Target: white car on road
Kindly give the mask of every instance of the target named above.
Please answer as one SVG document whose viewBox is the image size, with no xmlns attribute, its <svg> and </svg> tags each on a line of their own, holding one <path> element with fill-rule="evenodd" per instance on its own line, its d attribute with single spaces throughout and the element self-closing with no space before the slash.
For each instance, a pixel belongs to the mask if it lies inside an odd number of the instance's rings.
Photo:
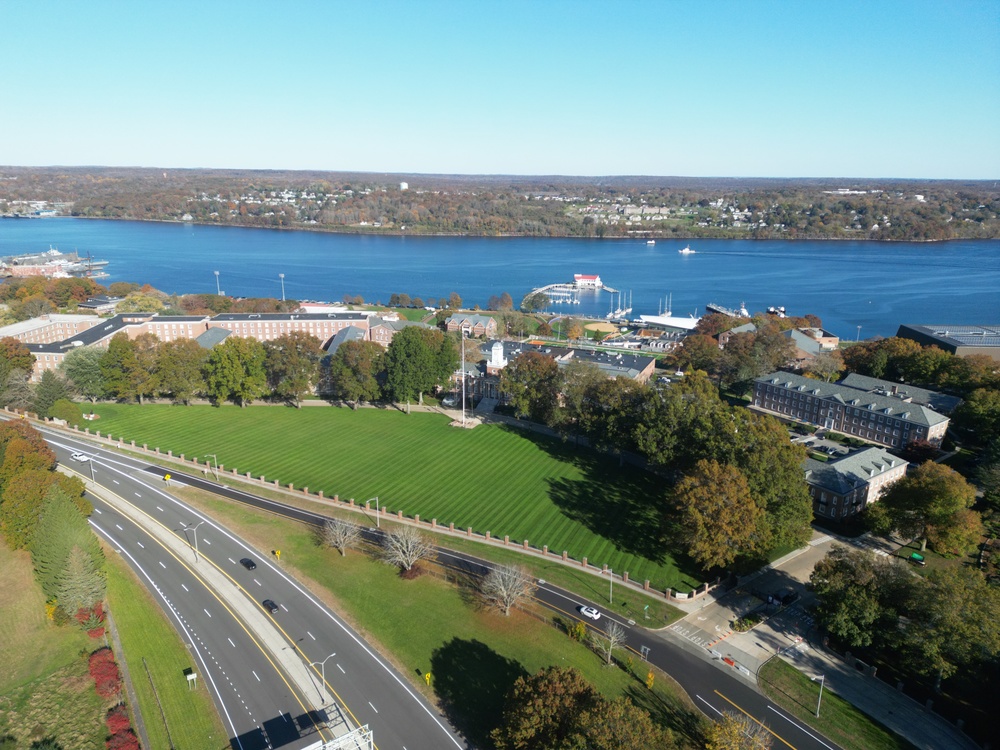
<svg viewBox="0 0 1000 750">
<path fill-rule="evenodd" d="M 600 619 L 601 615 L 600 611 L 595 608 L 587 606 L 582 606 L 578 609 L 582 615 L 588 618 L 596 621 L 596 620 Z"/>
<path fill-rule="evenodd" d="M 71 456 L 71 460 L 79 462 L 86 462 L 90 461 L 90 457 L 88 455 L 78 452 L 74 452 Z"/>
</svg>

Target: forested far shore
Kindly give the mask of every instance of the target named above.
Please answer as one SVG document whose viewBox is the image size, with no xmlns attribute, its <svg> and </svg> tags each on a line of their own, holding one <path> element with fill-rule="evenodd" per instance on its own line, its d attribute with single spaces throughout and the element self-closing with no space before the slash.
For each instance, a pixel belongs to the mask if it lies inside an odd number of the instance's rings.
<svg viewBox="0 0 1000 750">
<path fill-rule="evenodd" d="M 487 176 L 130 168 L 0 167 L 0 216 L 64 216 L 152 221 L 179 221 L 223 225 L 380 234 L 629 238 L 694 240 L 699 238 L 923 241 L 1000 238 L 1000 183 L 993 181 L 637 177 Z"/>
</svg>

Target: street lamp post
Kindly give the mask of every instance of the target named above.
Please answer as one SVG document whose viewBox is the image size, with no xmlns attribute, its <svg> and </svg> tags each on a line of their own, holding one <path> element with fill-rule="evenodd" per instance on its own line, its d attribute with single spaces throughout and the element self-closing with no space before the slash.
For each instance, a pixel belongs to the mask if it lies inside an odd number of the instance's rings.
<svg viewBox="0 0 1000 750">
<path fill-rule="evenodd" d="M 219 481 L 218 469 L 217 456 L 216 454 L 204 454 L 203 458 L 204 457 L 212 457 L 214 465 L 214 472 L 216 480 Z"/>
<path fill-rule="evenodd" d="M 609 568 L 609 604 L 613 604 L 613 569 Z"/>
<path fill-rule="evenodd" d="M 96 479 L 95 475 L 94 462 L 95 454 L 88 454 L 90 459 L 88 462 L 90 466 L 92 478 L 92 482 L 96 484 Z"/>
<path fill-rule="evenodd" d="M 859 325 L 857 327 L 857 333 L 856 342 L 859 342 L 860 338 L 860 331 L 862 327 L 863 326 Z"/>
<path fill-rule="evenodd" d="M 315 666 L 319 664 L 321 668 L 321 673 L 322 685 L 320 691 L 320 700 L 321 706 L 324 701 L 323 689 L 326 685 L 325 678 L 325 662 L 330 658 L 337 655 L 333 652 L 320 662 L 311 662 L 309 666 Z"/>
<path fill-rule="evenodd" d="M 217 269 L 214 273 L 216 279 L 217 287 L 217 295 L 221 297 L 221 291 L 219 281 L 219 272 Z"/>
<path fill-rule="evenodd" d="M 194 545 L 196 562 L 198 562 L 198 553 L 199 555 L 197 536 L 197 528 L 206 521 L 204 519 L 193 526 L 189 526 L 187 523 L 182 522 L 186 530 L 192 530 L 194 535 Z"/>
<path fill-rule="evenodd" d="M 820 680 L 820 687 L 815 717 L 819 718 L 820 714 L 820 710 L 823 690 L 825 683 L 825 675 L 821 675 L 811 678 L 811 682 L 812 681 Z"/>
<path fill-rule="evenodd" d="M 285 274 L 283 273 L 279 273 L 279 277 L 281 281 L 281 288 L 282 296 L 281 298 L 283 302 L 285 301 L 285 297 L 284 282 Z"/>
</svg>

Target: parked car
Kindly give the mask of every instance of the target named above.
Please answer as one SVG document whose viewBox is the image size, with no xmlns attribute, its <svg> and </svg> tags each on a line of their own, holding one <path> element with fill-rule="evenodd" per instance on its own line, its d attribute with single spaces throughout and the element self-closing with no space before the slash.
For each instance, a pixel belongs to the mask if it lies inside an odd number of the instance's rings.
<svg viewBox="0 0 1000 750">
<path fill-rule="evenodd" d="M 253 570 L 257 567 L 255 561 L 249 558 L 243 558 L 238 562 L 245 568 L 249 571 Z"/>
<path fill-rule="evenodd" d="M 74 452 L 71 456 L 71 460 L 79 462 L 86 462 L 90 461 L 90 457 L 88 455 L 78 452 Z"/>
<path fill-rule="evenodd" d="M 274 601 L 269 599 L 262 600 L 263 607 L 272 614 L 278 613 L 279 607 Z"/>
<path fill-rule="evenodd" d="M 587 606 L 582 606 L 578 608 L 582 615 L 588 618 L 596 621 L 601 618 L 601 613 L 595 608 Z"/>
<path fill-rule="evenodd" d="M 458 398 L 455 394 L 451 394 L 444 397 L 441 401 L 442 406 L 447 407 L 454 407 L 458 405 Z"/>
</svg>

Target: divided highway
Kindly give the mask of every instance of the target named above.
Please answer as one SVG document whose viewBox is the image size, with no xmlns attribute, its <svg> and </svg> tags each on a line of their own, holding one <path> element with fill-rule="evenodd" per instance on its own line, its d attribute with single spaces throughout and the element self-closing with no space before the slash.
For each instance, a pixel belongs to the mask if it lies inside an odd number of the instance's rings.
<svg viewBox="0 0 1000 750">
<path fill-rule="evenodd" d="M 285 637 L 280 648 L 297 648 L 309 663 L 329 658 L 325 666 L 326 682 L 343 702 L 352 723 L 369 724 L 379 749 L 430 750 L 466 746 L 444 719 L 405 683 L 404 679 L 350 628 L 263 555 L 214 522 L 167 493 L 162 477 L 168 472 L 177 481 L 296 520 L 319 526 L 326 517 L 218 484 L 203 477 L 184 475 L 78 441 L 61 433 L 43 431 L 61 461 L 68 464 L 71 452 L 81 451 L 93 456 L 94 480 L 132 502 L 184 538 L 185 528 L 200 523 L 197 533 L 200 554 L 208 556 L 258 603 L 265 598 L 273 599 L 282 608 L 273 618 Z M 265 657 L 250 656 L 255 647 L 242 641 L 231 624 L 225 634 L 213 609 L 220 604 L 203 586 L 196 587 L 185 578 L 184 565 L 163 559 L 163 552 L 142 556 L 138 528 L 129 526 L 102 503 L 95 503 L 94 525 L 141 562 L 144 569 L 160 575 L 145 578 L 160 595 L 164 607 L 176 624 L 181 620 L 172 607 L 183 602 L 184 618 L 205 641 L 206 655 L 193 651 L 208 664 L 218 664 L 215 693 L 224 719 L 234 728 L 234 747 L 304 747 L 316 741 L 319 718 L 304 707 L 320 706 L 320 672 L 315 675 L 317 690 L 308 696 L 298 695 L 279 679 L 277 668 Z M 536 598 L 549 609 L 598 630 L 610 619 L 626 628 L 628 647 L 675 678 L 708 716 L 716 718 L 726 711 L 742 713 L 765 725 L 774 737 L 774 746 L 796 750 L 839 750 L 835 744 L 794 719 L 758 692 L 751 678 L 720 668 L 704 653 L 605 613 L 597 622 L 580 617 L 577 608 L 583 604 L 595 605 L 548 583 L 540 582 Z M 487 561 L 439 548 L 439 561 L 477 576 L 489 569 Z M 248 556 L 257 561 L 257 570 L 244 571 L 237 561 Z M 76 469 L 86 476 L 91 469 L 78 463 Z M 381 534 L 375 528 L 367 528 L 367 535 Z M 192 639 L 179 624 L 186 641 Z M 194 543 L 191 532 L 184 541 Z M 188 563 L 195 559 L 190 549 Z"/>
</svg>

